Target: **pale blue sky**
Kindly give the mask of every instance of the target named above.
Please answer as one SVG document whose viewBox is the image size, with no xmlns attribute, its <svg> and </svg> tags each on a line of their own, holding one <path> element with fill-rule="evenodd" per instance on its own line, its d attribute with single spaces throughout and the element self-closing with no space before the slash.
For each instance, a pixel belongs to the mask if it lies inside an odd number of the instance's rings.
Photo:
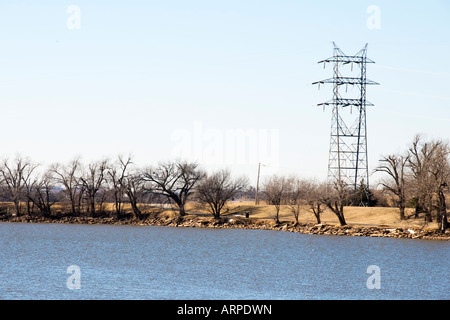
<svg viewBox="0 0 450 320">
<path fill-rule="evenodd" d="M 415 134 L 421 132 L 430 137 L 450 138 L 450 92 L 448 81 L 450 70 L 447 58 L 450 51 L 450 3 L 444 0 L 420 1 L 244 1 L 125 1 L 17 1 L 0 4 L 0 102 L 2 111 L 0 155 L 12 157 L 18 152 L 44 164 L 67 160 L 78 154 L 87 160 L 133 152 L 137 164 L 145 165 L 172 158 L 182 146 L 208 168 L 227 167 L 237 174 L 246 173 L 251 180 L 255 179 L 258 160 L 270 165 L 262 169 L 262 175 L 273 173 L 294 173 L 304 176 L 326 178 L 331 110 L 323 110 L 315 105 L 332 98 L 331 88 L 325 86 L 319 91 L 310 83 L 333 76 L 330 67 L 324 70 L 316 61 L 332 56 L 333 40 L 346 54 L 355 54 L 368 42 L 368 56 L 377 63 L 368 67 L 368 77 L 382 85 L 368 88 L 367 99 L 376 105 L 367 111 L 369 166 L 374 169 L 381 155 L 404 150 Z M 224 154 L 237 153 L 240 148 L 226 146 L 227 133 L 240 130 L 258 132 L 258 144 L 266 148 L 271 137 L 278 140 L 273 157 L 258 159 L 249 156 L 242 161 L 227 161 Z M 380 8 L 380 29 L 369 29 L 366 24 L 370 4 Z M 80 29 L 67 29 L 67 21 L 71 15 L 66 9 L 71 5 L 80 7 Z M 210 150 L 217 152 L 219 148 L 224 162 L 205 157 Z"/>
</svg>

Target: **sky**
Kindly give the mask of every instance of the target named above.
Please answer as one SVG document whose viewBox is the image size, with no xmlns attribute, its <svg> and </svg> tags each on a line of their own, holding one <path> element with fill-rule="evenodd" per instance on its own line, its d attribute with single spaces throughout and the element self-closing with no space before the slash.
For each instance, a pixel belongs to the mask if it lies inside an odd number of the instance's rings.
<svg viewBox="0 0 450 320">
<path fill-rule="evenodd" d="M 229 169 L 236 175 L 247 175 L 254 184 L 260 162 L 262 179 L 272 174 L 294 174 L 309 178 L 326 179 L 327 172 L 331 111 L 316 105 L 332 98 L 332 88 L 328 86 L 314 87 L 311 82 L 332 77 L 332 66 L 324 67 L 316 63 L 333 55 L 333 42 L 348 55 L 356 54 L 368 42 L 368 57 L 376 62 L 367 66 L 367 77 L 381 85 L 367 87 L 367 100 L 375 104 L 367 110 L 368 155 L 370 172 L 376 167 L 381 156 L 406 150 L 415 135 L 421 133 L 427 138 L 450 138 L 450 68 L 447 57 L 450 51 L 450 3 L 446 0 L 414 1 L 309 1 L 291 0 L 163 1 L 23 0 L 0 3 L 0 106 L 2 110 L 0 132 L 0 157 L 12 158 L 19 154 L 44 165 L 68 161 L 77 155 L 87 162 L 107 157 L 114 160 L 120 154 L 132 154 L 137 165 L 145 166 L 176 158 L 196 161 L 207 170 Z M 370 181 L 380 178 L 373 174 Z"/>
</svg>

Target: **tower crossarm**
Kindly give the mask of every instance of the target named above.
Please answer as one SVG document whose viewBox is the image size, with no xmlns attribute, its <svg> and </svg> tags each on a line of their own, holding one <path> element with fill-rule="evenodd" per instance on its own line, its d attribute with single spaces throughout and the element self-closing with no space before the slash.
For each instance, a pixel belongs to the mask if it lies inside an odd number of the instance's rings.
<svg viewBox="0 0 450 320">
<path fill-rule="evenodd" d="M 341 55 L 337 55 L 330 58 L 319 61 L 318 63 L 341 63 L 345 64 L 352 63 L 375 63 L 374 61 L 365 57 L 361 56 L 351 56 Z"/>
<path fill-rule="evenodd" d="M 377 82 L 367 79 L 355 77 L 333 77 L 335 78 L 331 78 L 319 81 L 314 82 L 311 84 L 331 84 L 342 85 L 346 84 L 353 85 L 380 85 Z"/>
<path fill-rule="evenodd" d="M 360 106 L 361 104 L 361 99 L 356 99 L 338 98 L 340 99 L 332 100 L 322 103 L 318 104 L 318 106 L 337 106 L 341 107 L 356 106 Z M 367 101 L 365 101 L 365 105 L 368 106 L 373 106 L 373 104 Z"/>
</svg>

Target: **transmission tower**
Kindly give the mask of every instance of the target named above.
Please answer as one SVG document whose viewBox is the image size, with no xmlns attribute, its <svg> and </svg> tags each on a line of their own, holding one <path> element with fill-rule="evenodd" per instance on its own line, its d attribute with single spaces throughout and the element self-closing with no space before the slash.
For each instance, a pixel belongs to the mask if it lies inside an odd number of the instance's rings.
<svg viewBox="0 0 450 320">
<path fill-rule="evenodd" d="M 374 106 L 366 100 L 366 85 L 375 85 L 379 84 L 366 78 L 366 64 L 375 62 L 367 58 L 367 45 L 355 55 L 351 56 L 344 54 L 333 41 L 334 51 L 333 57 L 317 62 L 324 64 L 324 68 L 327 63 L 333 63 L 333 78 L 315 82 L 320 88 L 320 84 L 333 84 L 333 100 L 318 104 L 318 106 L 332 106 L 332 112 L 328 170 L 328 185 L 339 188 L 345 186 L 361 192 L 360 205 L 368 205 L 369 178 L 367 148 L 366 106 Z M 350 88 L 351 93 L 348 92 L 348 86 L 357 88 L 357 97 L 354 89 Z M 340 72 L 346 72 L 347 76 L 343 76 Z M 345 94 L 341 91 L 345 85 Z M 357 70 L 352 70 L 355 65 Z"/>
</svg>

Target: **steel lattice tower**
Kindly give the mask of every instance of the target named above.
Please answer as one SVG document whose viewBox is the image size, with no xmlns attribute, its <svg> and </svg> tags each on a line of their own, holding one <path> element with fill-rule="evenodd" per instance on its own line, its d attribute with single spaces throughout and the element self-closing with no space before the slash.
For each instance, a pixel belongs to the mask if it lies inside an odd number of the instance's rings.
<svg viewBox="0 0 450 320">
<path fill-rule="evenodd" d="M 360 205 L 366 205 L 368 201 L 369 175 L 368 167 L 367 144 L 366 107 L 374 105 L 366 100 L 366 85 L 375 85 L 379 84 L 366 78 L 366 64 L 375 62 L 367 58 L 367 45 L 354 56 L 345 55 L 333 41 L 334 49 L 333 57 L 317 62 L 322 64 L 333 63 L 333 78 L 315 82 L 320 88 L 320 84 L 333 84 L 333 100 L 318 104 L 318 106 L 332 106 L 332 112 L 328 172 L 328 184 L 339 187 L 346 186 L 356 190 L 363 187 L 365 196 L 361 196 Z M 359 96 L 353 97 L 347 92 L 349 86 L 356 86 Z M 342 76 L 342 71 L 350 72 L 352 76 Z M 356 76 L 353 68 L 354 64 L 358 66 Z M 345 84 L 346 92 L 342 94 L 342 88 Z M 351 67 L 349 71 L 348 64 Z"/>
</svg>

